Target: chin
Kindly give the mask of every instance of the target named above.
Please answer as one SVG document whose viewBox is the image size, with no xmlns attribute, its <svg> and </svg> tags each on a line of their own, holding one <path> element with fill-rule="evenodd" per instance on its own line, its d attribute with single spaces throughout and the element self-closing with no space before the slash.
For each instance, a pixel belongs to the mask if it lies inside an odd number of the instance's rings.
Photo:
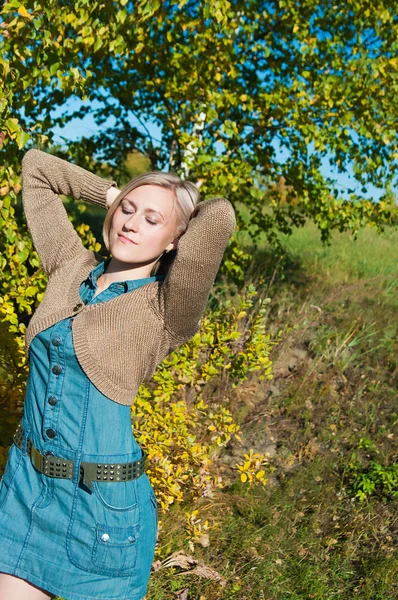
<svg viewBox="0 0 398 600">
<path fill-rule="evenodd" d="M 122 263 L 129 263 L 133 264 L 139 262 L 136 260 L 138 259 L 131 255 L 122 254 L 117 252 L 113 253 L 112 251 L 112 257 Z"/>
<path fill-rule="evenodd" d="M 113 257 L 121 262 L 131 262 L 136 261 L 134 250 L 135 246 L 132 246 L 128 248 L 120 248 L 118 243 L 113 245 L 112 244 L 109 251 Z"/>
</svg>

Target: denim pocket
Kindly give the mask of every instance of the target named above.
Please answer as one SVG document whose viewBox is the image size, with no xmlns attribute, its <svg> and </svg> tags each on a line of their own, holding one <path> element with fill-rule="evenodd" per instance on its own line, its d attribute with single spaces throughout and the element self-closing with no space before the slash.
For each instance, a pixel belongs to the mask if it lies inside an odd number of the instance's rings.
<svg viewBox="0 0 398 600">
<path fill-rule="evenodd" d="M 20 466 L 23 455 L 22 451 L 13 443 L 9 448 L 8 452 L 8 456 L 3 475 L 0 481 L 0 509 L 2 508 L 6 501 L 9 495 L 11 488 L 13 482 Z"/>
<path fill-rule="evenodd" d="M 72 563 L 79 568 L 89 572 L 114 577 L 131 575 L 136 568 L 136 558 L 140 544 L 140 508 L 138 502 L 126 505 L 123 491 L 120 497 L 115 496 L 116 505 L 110 504 L 111 498 L 101 487 L 101 494 L 97 494 L 93 484 L 94 491 L 91 495 L 76 484 L 75 496 L 67 534 L 66 545 L 69 558 Z M 114 494 L 119 485 L 123 486 L 133 483 L 128 482 L 107 483 L 107 493 Z"/>
<path fill-rule="evenodd" d="M 139 535 L 138 529 L 138 525 L 134 525 L 125 527 L 111 527 L 107 525 L 96 523 L 96 533 L 92 556 L 93 564 L 100 568 L 101 572 L 105 574 L 122 576 L 130 574 L 134 569 L 136 565 L 137 549 L 137 539 Z"/>
<path fill-rule="evenodd" d="M 126 482 L 102 482 L 93 481 L 93 485 L 94 493 L 106 509 L 117 511 L 130 511 L 135 509 L 138 503 L 137 480 L 134 479 Z"/>
</svg>

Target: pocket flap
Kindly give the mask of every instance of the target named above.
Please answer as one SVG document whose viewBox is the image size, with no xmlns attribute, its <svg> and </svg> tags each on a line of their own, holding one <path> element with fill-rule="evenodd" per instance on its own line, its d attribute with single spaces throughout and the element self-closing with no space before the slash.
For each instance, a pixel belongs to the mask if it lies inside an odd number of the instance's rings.
<svg viewBox="0 0 398 600">
<path fill-rule="evenodd" d="M 139 525 L 138 524 L 125 527 L 112 527 L 105 524 L 100 524 L 96 523 L 96 538 L 98 543 L 107 546 L 129 546 L 136 541 L 139 535 L 138 529 Z"/>
</svg>

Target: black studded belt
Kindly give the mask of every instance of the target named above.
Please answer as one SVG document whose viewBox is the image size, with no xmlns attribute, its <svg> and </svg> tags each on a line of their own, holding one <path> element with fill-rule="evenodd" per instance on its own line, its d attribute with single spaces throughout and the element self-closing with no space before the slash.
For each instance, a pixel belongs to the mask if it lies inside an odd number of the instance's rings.
<svg viewBox="0 0 398 600">
<path fill-rule="evenodd" d="M 121 482 L 131 480 L 137 478 L 145 472 L 144 464 L 147 454 L 143 451 L 143 455 L 139 460 L 126 463 L 106 463 L 80 462 L 80 478 L 89 489 L 92 489 L 91 481 Z M 74 461 L 55 456 L 52 452 L 47 452 L 43 454 L 33 446 L 32 440 L 28 437 L 26 451 L 35 467 L 42 473 L 50 477 L 71 479 L 73 475 Z M 14 443 L 22 450 L 24 434 L 22 423 L 19 424 L 13 438 Z"/>
</svg>

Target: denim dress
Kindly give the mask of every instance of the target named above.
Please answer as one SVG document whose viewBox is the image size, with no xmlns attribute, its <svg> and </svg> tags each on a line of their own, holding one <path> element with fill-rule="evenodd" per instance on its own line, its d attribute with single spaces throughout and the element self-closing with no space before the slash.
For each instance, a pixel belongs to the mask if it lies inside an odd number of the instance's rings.
<svg viewBox="0 0 398 600">
<path fill-rule="evenodd" d="M 29 370 L 22 422 L 25 431 L 22 450 L 13 443 L 10 448 L 3 477 L 0 483 L 0 571 L 15 575 L 67 600 L 141 600 L 146 594 L 157 537 L 157 504 L 155 494 L 146 473 L 135 479 L 118 482 L 95 481 L 88 487 L 80 482 L 79 467 L 81 461 L 104 463 L 121 463 L 139 460 L 143 454 L 133 435 L 130 406 L 118 404 L 102 394 L 87 378 L 76 357 L 72 344 L 72 315 L 35 335 L 29 349 Z M 166 276 L 160 275 L 134 280 L 113 283 L 94 298 L 98 279 L 109 263 L 109 258 L 96 266 L 79 288 L 81 299 L 86 304 L 109 301 L 121 293 L 134 293 L 133 289 Z M 41 453 L 51 452 L 56 456 L 75 461 L 73 479 L 53 478 L 38 472 L 26 452 L 27 435 Z"/>
</svg>

